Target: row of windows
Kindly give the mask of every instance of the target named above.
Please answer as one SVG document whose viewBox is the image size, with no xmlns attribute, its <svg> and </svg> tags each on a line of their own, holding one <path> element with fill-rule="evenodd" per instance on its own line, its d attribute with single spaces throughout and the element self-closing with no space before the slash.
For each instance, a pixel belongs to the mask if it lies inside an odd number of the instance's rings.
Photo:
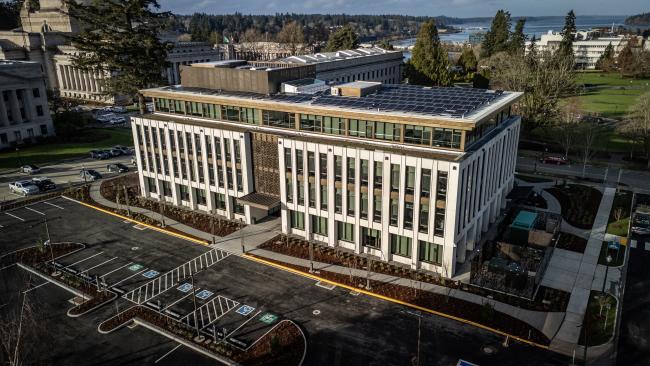
<svg viewBox="0 0 650 366">
<path fill-rule="evenodd" d="M 463 130 L 423 126 L 384 122 L 342 118 L 338 117 L 307 114 L 298 114 L 280 111 L 258 110 L 253 108 L 239 107 L 184 101 L 159 98 L 154 98 L 157 111 L 176 113 L 229 121 L 263 125 L 284 128 L 335 135 L 341 135 L 389 141 L 402 141 L 409 144 L 457 149 L 461 149 Z M 296 117 L 299 121 L 296 127 Z"/>
<path fill-rule="evenodd" d="M 175 186 L 179 200 L 186 206 L 191 206 L 192 197 L 193 197 L 195 204 L 205 206 L 207 205 L 207 194 L 208 192 L 211 196 L 214 209 L 227 210 L 226 200 L 229 200 L 231 206 L 235 214 L 244 214 L 244 205 L 238 201 L 236 197 L 230 196 L 220 193 L 208 191 L 204 189 L 191 187 L 181 184 L 177 184 L 164 180 L 160 180 L 160 192 L 158 192 L 158 187 L 154 178 L 149 177 L 145 177 L 145 182 L 150 193 L 159 194 L 168 198 L 173 198 L 172 186 Z M 190 194 L 190 190 L 192 194 L 191 198 Z"/>
<path fill-rule="evenodd" d="M 21 130 L 14 130 L 13 133 L 14 138 L 13 142 L 17 143 L 21 143 L 26 142 Z M 9 144 L 8 133 L 0 133 L 0 145 L 5 145 Z M 27 134 L 26 138 L 30 139 L 36 137 L 33 128 L 27 128 L 26 130 Z M 43 124 L 44 125 L 40 125 L 40 132 L 42 136 L 47 136 L 48 132 L 47 125 Z"/>
<path fill-rule="evenodd" d="M 420 261 L 431 263 L 438 265 L 442 265 L 442 246 L 424 241 L 419 240 L 419 248 L 418 252 Z M 412 254 L 412 238 L 394 234 L 390 234 L 390 250 L 392 254 L 410 258 Z M 379 249 L 381 248 L 381 231 L 363 227 L 361 229 L 361 245 Z M 354 243 L 354 224 L 336 221 L 336 240 Z M 311 218 L 311 231 L 316 234 L 326 237 L 328 236 L 328 222 L 327 218 L 314 215 L 309 215 Z M 289 221 L 291 228 L 299 230 L 305 230 L 305 214 L 302 212 L 289 210 Z"/>
<path fill-rule="evenodd" d="M 438 170 L 437 175 L 434 215 L 434 236 L 444 236 L 445 216 L 448 172 Z M 297 202 L 302 205 L 305 200 L 304 184 L 307 184 L 307 203 L 310 208 L 317 208 L 317 196 L 320 196 L 320 210 L 328 210 L 328 184 L 321 184 L 317 190 L 315 180 L 297 180 Z M 430 198 L 432 186 L 432 169 L 422 169 L 420 180 L 420 213 L 417 225 L 418 231 L 426 233 L 429 229 L 430 200 L 422 200 L 422 198 Z M 377 222 L 382 222 L 382 194 L 360 190 L 360 201 L 359 214 L 361 219 L 370 219 Z M 410 230 L 414 228 L 414 201 L 401 201 L 396 198 L 389 198 L 389 221 L 391 226 L 398 226 L 399 220 L 399 210 L 403 205 L 403 227 Z M 334 213 L 343 214 L 343 202 L 345 197 L 347 216 L 355 216 L 357 210 L 356 203 L 355 190 L 344 189 L 341 183 L 335 188 L 334 207 Z M 374 168 L 374 189 L 381 190 L 383 182 L 383 163 L 360 158 L 360 168 L 361 187 L 368 187 L 369 170 Z M 401 179 L 401 167 L 397 164 L 390 164 L 390 187 L 392 192 L 399 192 Z M 406 166 L 406 178 L 405 195 L 415 195 L 416 168 L 412 166 Z M 357 178 L 355 166 L 355 158 L 348 157 L 346 161 L 347 173 L 347 183 L 354 184 Z M 289 204 L 294 202 L 293 191 L 293 175 L 287 174 L 286 187 L 286 200 Z M 316 177 L 315 152 L 307 152 L 307 164 L 309 176 Z M 343 157 L 335 155 L 335 181 L 342 182 Z M 304 154 L 302 150 L 295 150 L 297 175 L 303 175 Z M 319 153 L 320 167 L 320 179 L 327 179 L 327 154 Z M 292 171 L 292 152 L 291 148 L 284 148 L 284 158 L 287 173 Z M 373 199 L 373 212 L 370 218 L 369 203 Z M 375 167 L 370 167 L 371 162 Z"/>
</svg>

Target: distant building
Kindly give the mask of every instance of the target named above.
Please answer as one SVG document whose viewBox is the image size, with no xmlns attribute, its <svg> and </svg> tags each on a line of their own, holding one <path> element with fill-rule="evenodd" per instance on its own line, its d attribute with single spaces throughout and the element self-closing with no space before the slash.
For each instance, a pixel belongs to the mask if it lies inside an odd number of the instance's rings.
<svg viewBox="0 0 650 366">
<path fill-rule="evenodd" d="M 41 64 L 36 62 L 12 61 L 2 60 L 0 64 L 0 150 L 18 145 L 35 142 L 40 138 L 54 135 L 54 130 L 48 105 L 45 81 L 45 74 Z"/>
<path fill-rule="evenodd" d="M 273 62 L 297 65 L 315 65 L 315 78 L 329 82 L 353 82 L 358 80 L 369 81 L 376 81 L 384 83 L 395 84 L 401 83 L 402 77 L 401 67 L 403 60 L 403 55 L 401 51 L 390 51 L 375 47 L 359 48 L 352 50 L 344 50 L 333 52 L 327 52 L 287 57 Z"/>
<path fill-rule="evenodd" d="M 166 76 L 169 84 L 174 85 L 180 83 L 180 66 L 195 63 L 223 60 L 225 57 L 221 49 L 207 42 L 174 42 L 174 48 L 168 53 L 167 60 L 171 64 L 166 71 Z"/>
<path fill-rule="evenodd" d="M 181 85 L 141 90 L 144 95 L 153 99 L 154 113 L 131 118 L 140 186 L 143 196 L 175 205 L 253 223 L 270 215 L 281 215 L 282 232 L 333 247 L 345 248 L 359 254 L 367 253 L 382 261 L 391 261 L 451 277 L 499 215 L 513 186 L 521 117 L 512 114 L 511 106 L 521 98 L 522 93 L 465 88 L 424 87 L 412 85 L 362 81 L 364 75 L 315 93 L 312 89 L 323 85 L 314 79 L 320 65 L 353 64 L 364 57 L 321 62 L 289 63 L 222 61 L 181 67 Z M 282 93 L 288 85 L 296 93 Z M 380 53 L 388 58 L 402 53 Z M 383 75 L 397 81 L 397 76 Z"/>
<path fill-rule="evenodd" d="M 217 46 L 224 58 L 222 59 L 233 60 L 266 61 L 292 56 L 293 51 L 298 54 L 313 53 L 315 50 L 314 46 L 305 44 L 297 44 L 293 50 L 291 45 L 283 43 L 261 41 L 259 42 L 246 42 L 221 44 Z"/>
<path fill-rule="evenodd" d="M 612 44 L 614 50 L 615 56 L 624 48 L 628 41 L 624 36 L 615 36 L 599 37 L 593 32 L 578 32 L 573 43 L 573 48 L 575 59 L 575 67 L 581 69 L 595 69 L 597 62 L 603 54 L 608 45 Z M 554 51 L 559 47 L 563 35 L 550 31 L 542 35 L 536 44 L 537 50 L 541 52 L 548 51 Z M 528 50 L 531 41 L 526 41 L 526 50 Z"/>
</svg>

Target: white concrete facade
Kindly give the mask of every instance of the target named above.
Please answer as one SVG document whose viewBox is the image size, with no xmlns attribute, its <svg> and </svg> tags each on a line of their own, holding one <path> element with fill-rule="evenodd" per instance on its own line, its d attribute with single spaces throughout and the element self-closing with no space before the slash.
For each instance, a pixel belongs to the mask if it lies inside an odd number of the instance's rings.
<svg viewBox="0 0 650 366">
<path fill-rule="evenodd" d="M 41 65 L 36 62 L 12 61 L 0 61 L 0 149 L 8 148 L 26 143 L 33 143 L 44 137 L 53 136 L 55 132 L 49 110 L 45 82 L 45 76 Z"/>
<path fill-rule="evenodd" d="M 520 122 L 517 116 L 497 135 L 459 163 L 425 158 L 375 150 L 370 150 L 315 143 L 288 138 L 279 139 L 282 222 L 283 232 L 297 235 L 333 246 L 339 246 L 361 253 L 369 253 L 386 261 L 393 261 L 434 272 L 450 278 L 455 272 L 456 262 L 465 262 L 466 251 L 471 251 L 505 205 L 505 197 L 513 187 Z M 420 242 L 440 246 L 442 260 L 437 262 L 421 260 Z M 391 234 L 408 238 L 411 245 L 408 256 L 396 254 L 391 245 Z M 362 234 L 363 228 L 377 230 L 380 234 L 381 246 L 364 248 Z M 352 240 L 343 240 L 337 232 L 338 222 L 354 226 Z M 327 220 L 327 235 L 318 234 L 312 227 L 312 216 Z M 311 152 L 314 158 L 315 179 L 300 179 L 300 163 L 304 172 L 308 172 Z M 302 228 L 292 224 L 291 211 L 304 215 Z M 399 168 L 399 183 L 393 187 L 391 172 L 394 166 Z M 341 159 L 341 177 L 336 178 L 337 170 L 335 163 L 337 157 Z M 376 191 L 376 174 L 381 172 L 381 187 Z M 349 163 L 354 163 L 354 177 L 349 177 Z M 443 217 L 442 226 L 436 229 L 437 217 Z M 375 194 L 379 197 L 381 207 L 375 208 Z M 391 206 L 391 199 L 396 203 L 397 213 Z M 377 173 L 375 168 L 379 162 L 382 166 Z M 410 179 L 407 170 L 414 174 L 414 179 Z M 426 171 L 430 179 L 422 179 Z M 303 158 L 302 162 L 296 160 L 300 154 Z M 367 164 L 367 170 L 362 169 L 362 164 Z M 446 193 L 443 187 L 446 175 Z M 341 193 L 337 200 L 337 189 Z"/>
<path fill-rule="evenodd" d="M 590 32 L 579 32 L 581 39 L 574 40 L 573 45 L 573 50 L 575 58 L 575 64 L 577 68 L 584 69 L 595 69 L 597 62 L 604 53 L 608 45 L 611 44 L 613 48 L 615 58 L 626 45 L 628 41 L 624 36 L 591 38 Z M 543 52 L 556 50 L 559 46 L 562 39 L 562 35 L 558 33 L 549 32 L 542 35 L 536 44 L 538 51 Z M 530 45 L 530 41 L 526 41 L 526 48 L 527 52 Z"/>
</svg>

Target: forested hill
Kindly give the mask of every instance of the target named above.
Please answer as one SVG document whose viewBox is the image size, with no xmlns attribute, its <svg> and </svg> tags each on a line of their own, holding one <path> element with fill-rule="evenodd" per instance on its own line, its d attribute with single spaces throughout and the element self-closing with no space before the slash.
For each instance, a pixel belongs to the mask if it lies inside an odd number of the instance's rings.
<svg viewBox="0 0 650 366">
<path fill-rule="evenodd" d="M 650 25 L 650 12 L 631 16 L 625 19 L 625 24 L 628 25 Z"/>
</svg>

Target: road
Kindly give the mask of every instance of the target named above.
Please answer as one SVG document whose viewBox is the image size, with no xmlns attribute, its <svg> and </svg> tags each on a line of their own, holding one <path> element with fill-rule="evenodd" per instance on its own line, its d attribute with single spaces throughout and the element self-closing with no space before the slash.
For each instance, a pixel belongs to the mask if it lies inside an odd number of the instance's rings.
<svg viewBox="0 0 650 366">
<path fill-rule="evenodd" d="M 616 185 L 620 175 L 620 182 L 628 186 L 633 190 L 637 192 L 647 191 L 650 192 L 650 171 L 629 170 L 612 167 L 605 167 L 588 165 L 585 170 L 585 177 L 592 179 L 605 180 L 606 184 L 611 186 Z M 562 165 L 560 166 L 540 163 L 535 159 L 527 157 L 518 156 L 517 171 L 528 173 L 537 172 L 561 176 L 561 175 L 577 177 L 581 177 L 583 168 L 581 164 Z"/>
<path fill-rule="evenodd" d="M 337 288 L 327 289 L 317 286 L 312 280 L 231 255 L 196 277 L 197 286 L 238 302 L 294 320 L 306 331 L 309 347 L 305 365 L 411 365 L 418 352 L 418 320 L 421 315 L 403 306 Z M 89 245 L 77 258 L 61 259 L 78 270 L 108 272 L 107 282 L 128 291 L 147 280 L 136 275 L 138 282 L 119 272 L 123 262 L 141 263 L 143 269 L 152 268 L 162 273 L 211 249 L 151 230 L 142 230 L 122 220 L 96 211 L 62 198 L 56 198 L 46 203 L 40 202 L 0 216 L 2 253 L 30 245 L 46 234 L 42 223 L 44 214 L 51 218 L 50 233 L 54 241 L 81 241 Z M 97 334 L 96 325 L 114 311 L 113 303 L 81 318 L 72 319 L 65 316 L 70 295 L 51 285 L 42 285 L 29 293 L 37 296 L 35 304 L 39 312 L 38 324 L 45 332 L 33 353 L 40 364 L 82 364 L 91 359 L 96 364 L 151 364 L 177 346 L 155 334 L 138 328 L 121 330 L 109 335 Z M 460 358 L 482 365 L 519 365 L 524 358 L 528 366 L 567 365 L 566 358 L 545 350 L 512 342 L 507 348 L 502 346 L 503 338 L 492 333 L 448 319 L 424 314 L 421 322 L 419 351 L 422 365 L 455 365 Z M 0 312 L 15 310 L 17 287 L 27 289 L 23 272 L 11 267 L 1 272 L 0 299 L 13 299 Z M 157 363 L 205 365 L 214 363 L 181 347 Z M 167 292 L 173 297 L 163 302 L 172 304 L 178 294 L 175 287 Z M 128 300 L 119 299 L 121 309 L 128 305 Z M 31 284 L 30 288 L 41 285 L 43 281 Z"/>
<path fill-rule="evenodd" d="M 32 176 L 14 171 L 0 174 L 0 202 L 13 200 L 22 196 L 11 192 L 9 188 L 9 183 L 12 182 L 25 179 L 29 180 L 35 177 L 46 177 L 51 179 L 58 187 L 63 188 L 70 185 L 70 183 L 77 183 L 82 182 L 79 173 L 82 168 L 97 170 L 104 177 L 113 175 L 116 173 L 107 173 L 106 166 L 111 163 L 122 163 L 132 168 L 131 160 L 131 156 L 120 156 L 104 160 L 96 160 L 88 158 L 77 159 L 65 162 L 40 166 L 41 172 Z"/>
</svg>

